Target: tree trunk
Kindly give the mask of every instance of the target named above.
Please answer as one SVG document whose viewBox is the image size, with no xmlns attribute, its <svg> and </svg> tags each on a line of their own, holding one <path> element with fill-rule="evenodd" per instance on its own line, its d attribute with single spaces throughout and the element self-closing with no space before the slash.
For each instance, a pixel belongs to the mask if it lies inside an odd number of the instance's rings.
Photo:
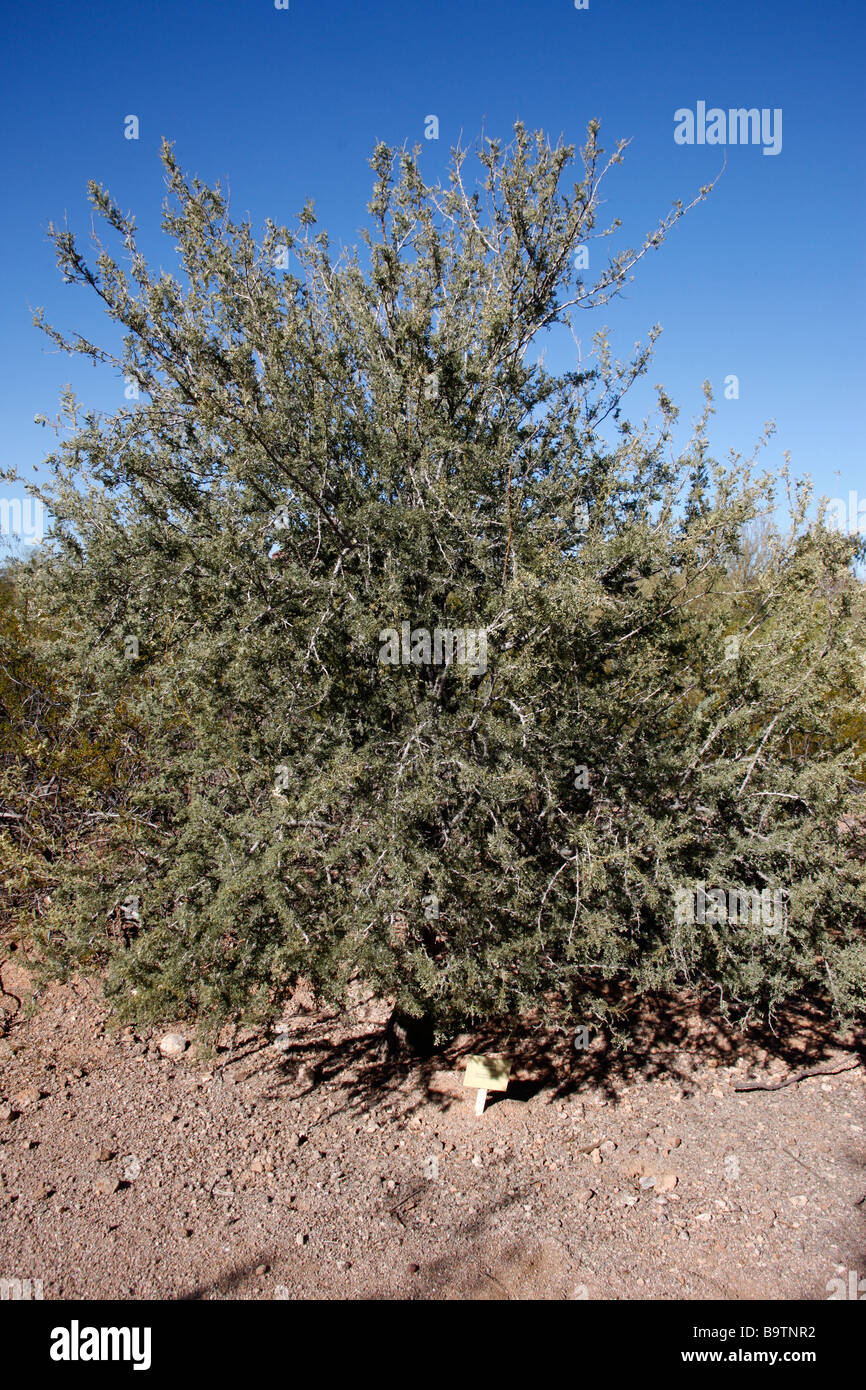
<svg viewBox="0 0 866 1390">
<path fill-rule="evenodd" d="M 432 1054 L 434 1046 L 433 1020 L 423 1016 L 418 1018 L 395 1009 L 388 1020 L 385 1032 L 385 1051 L 390 1058 L 428 1057 Z"/>
</svg>

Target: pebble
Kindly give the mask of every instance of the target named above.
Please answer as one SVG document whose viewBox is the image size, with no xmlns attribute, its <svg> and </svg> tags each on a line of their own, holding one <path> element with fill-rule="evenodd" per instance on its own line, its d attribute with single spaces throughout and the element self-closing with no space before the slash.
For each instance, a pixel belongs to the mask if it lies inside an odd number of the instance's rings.
<svg viewBox="0 0 866 1390">
<path fill-rule="evenodd" d="M 170 1058 L 178 1057 L 183 1054 L 188 1045 L 187 1039 L 182 1034 L 176 1033 L 168 1033 L 161 1038 L 158 1045 L 160 1053 L 165 1057 Z"/>
<path fill-rule="evenodd" d="M 134 1154 L 126 1155 L 122 1160 L 123 1166 L 123 1177 L 124 1181 L 134 1182 L 140 1177 L 142 1170 L 142 1165 L 138 1156 Z"/>
<path fill-rule="evenodd" d="M 25 1088 L 13 1098 L 13 1105 L 15 1109 L 22 1110 L 39 1102 L 42 1097 L 40 1090 L 35 1087 L 31 1086 Z"/>
<path fill-rule="evenodd" d="M 639 1178 L 639 1185 L 644 1190 L 655 1189 L 657 1193 L 673 1191 L 677 1183 L 677 1176 L 670 1172 L 659 1174 L 647 1174 Z"/>
<path fill-rule="evenodd" d="M 111 1195 L 119 1189 L 119 1180 L 115 1177 L 104 1176 L 99 1178 L 94 1182 L 93 1187 L 94 1193 L 99 1196 L 107 1196 Z"/>
</svg>

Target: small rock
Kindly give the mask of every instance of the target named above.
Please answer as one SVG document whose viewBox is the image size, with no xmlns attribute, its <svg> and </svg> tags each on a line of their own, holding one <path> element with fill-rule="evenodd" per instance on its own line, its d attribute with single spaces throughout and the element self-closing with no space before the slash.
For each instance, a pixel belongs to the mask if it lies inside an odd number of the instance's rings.
<svg viewBox="0 0 866 1390">
<path fill-rule="evenodd" d="M 40 1183 L 32 1190 L 31 1194 L 33 1201 L 42 1201 L 46 1200 L 53 1195 L 55 1189 L 46 1183 Z"/>
<path fill-rule="evenodd" d="M 655 1186 L 657 1192 L 664 1192 L 671 1191 L 677 1186 L 677 1176 L 672 1173 L 669 1172 L 658 1175 Z"/>
<path fill-rule="evenodd" d="M 188 1045 L 187 1039 L 181 1034 L 177 1033 L 168 1033 L 161 1038 L 158 1045 L 160 1053 L 165 1057 L 170 1058 L 175 1058 L 182 1055 L 186 1049 Z"/>
<path fill-rule="evenodd" d="M 107 1147 L 103 1147 L 93 1151 L 94 1160 L 101 1163 L 111 1161 L 116 1155 L 116 1151 Z"/>
<path fill-rule="evenodd" d="M 584 1188 L 578 1190 L 575 1194 L 575 1199 L 583 1205 L 587 1205 L 595 1196 L 595 1190 L 588 1188 Z"/>
<path fill-rule="evenodd" d="M 414 1274 L 419 1272 L 420 1266 L 416 1263 L 413 1262 L 408 1265 L 408 1269 L 410 1273 Z"/>
<path fill-rule="evenodd" d="M 115 1177 L 105 1176 L 96 1179 L 93 1185 L 93 1190 L 96 1195 L 101 1196 L 109 1196 L 116 1192 L 119 1188 L 119 1180 Z"/>
<path fill-rule="evenodd" d="M 298 1232 L 295 1238 L 295 1242 L 298 1247 L 303 1246 L 307 1242 L 308 1238 L 307 1234 Z"/>
<path fill-rule="evenodd" d="M 122 1159 L 123 1167 L 123 1181 L 134 1182 L 140 1177 L 142 1170 L 142 1165 L 140 1160 L 136 1154 L 129 1154 Z"/>
<path fill-rule="evenodd" d="M 290 1050 L 292 1046 L 292 1039 L 290 1035 L 286 1034 L 280 1034 L 274 1040 L 271 1047 L 278 1052 L 285 1052 Z"/>
<path fill-rule="evenodd" d="M 609 1156 L 616 1152 L 617 1146 L 615 1142 L 607 1138 L 599 1147 L 602 1155 Z"/>
<path fill-rule="evenodd" d="M 268 1273 L 269 1269 L 269 1264 L 263 1263 L 257 1266 L 254 1273 L 258 1276 L 262 1276 Z"/>
<path fill-rule="evenodd" d="M 655 1187 L 657 1182 L 657 1177 L 654 1175 L 647 1175 L 639 1177 L 639 1185 L 644 1190 L 649 1190 Z"/>
<path fill-rule="evenodd" d="M 25 1088 L 13 1098 L 13 1105 L 15 1109 L 23 1110 L 39 1102 L 42 1098 L 40 1090 L 35 1087 L 31 1086 Z"/>
<path fill-rule="evenodd" d="M 0 1123 L 8 1123 L 12 1120 L 14 1113 L 12 1105 L 8 1103 L 2 1103 L 0 1106 Z"/>
<path fill-rule="evenodd" d="M 590 1159 L 593 1165 L 597 1166 L 601 1165 L 602 1161 L 601 1153 L 599 1148 L 594 1148 L 590 1154 Z"/>
</svg>

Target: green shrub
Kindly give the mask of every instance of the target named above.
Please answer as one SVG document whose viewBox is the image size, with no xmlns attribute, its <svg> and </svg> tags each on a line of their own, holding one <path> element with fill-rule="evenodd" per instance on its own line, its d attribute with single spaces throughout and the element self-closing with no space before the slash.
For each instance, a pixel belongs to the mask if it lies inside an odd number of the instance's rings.
<svg viewBox="0 0 866 1390">
<path fill-rule="evenodd" d="M 760 567 L 744 578 L 737 569 L 744 529 L 774 508 L 774 483 L 749 461 L 715 462 L 706 439 L 711 402 L 685 450 L 673 448 L 676 410 L 660 390 L 658 425 L 635 428 L 622 415 L 622 396 L 649 365 L 649 347 L 618 364 L 599 335 L 592 367 L 555 376 L 527 353 L 542 331 L 616 294 L 642 251 L 657 245 L 684 210 L 679 203 L 637 251 L 614 256 L 592 286 L 581 282 L 573 252 L 594 234 L 602 153 L 591 125 L 579 183 L 560 188 L 574 152 L 517 129 L 513 147 L 483 146 L 483 198 L 464 192 L 462 153 L 446 188 L 427 188 L 415 157 L 378 148 L 365 256 L 334 257 L 308 206 L 294 231 L 269 224 L 262 243 L 230 219 L 222 191 L 187 181 L 165 147 L 170 193 L 163 224 L 179 249 L 184 281 L 148 271 L 129 219 L 93 184 L 92 204 L 123 242 L 126 270 L 104 250 L 90 267 L 69 232 L 53 232 L 64 276 L 91 287 L 126 332 L 122 357 L 46 329 L 59 345 L 114 365 L 142 394 L 106 420 L 64 402 L 69 426 L 40 495 L 56 520 L 52 550 L 30 573 L 55 624 L 53 669 L 65 670 L 88 728 L 128 729 L 122 846 L 69 875 L 53 895 L 51 951 L 57 961 L 107 967 L 108 991 L 123 1014 L 269 1017 L 300 974 L 333 998 L 357 975 L 444 1032 L 464 1021 L 540 1008 L 573 1019 L 598 1009 L 601 979 L 657 990 L 689 982 L 717 992 L 723 1006 L 766 1012 L 803 990 L 832 1000 L 843 1016 L 863 1008 L 863 801 L 856 765 L 863 692 L 864 604 L 851 541 L 805 522 L 808 491 L 796 493 L 789 535 L 769 529 Z M 702 888 L 782 895 L 776 921 L 688 920 Z M 417 636 L 414 661 L 402 664 L 403 623 L 412 631 L 467 633 L 461 660 L 436 665 Z M 104 927 L 121 899 L 138 900 L 122 937 Z"/>
</svg>

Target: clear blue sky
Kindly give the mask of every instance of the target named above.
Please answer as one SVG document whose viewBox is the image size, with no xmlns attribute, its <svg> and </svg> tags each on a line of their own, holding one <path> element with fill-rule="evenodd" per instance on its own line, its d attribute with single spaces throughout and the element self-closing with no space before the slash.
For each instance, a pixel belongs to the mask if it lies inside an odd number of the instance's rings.
<svg viewBox="0 0 866 1390">
<path fill-rule="evenodd" d="M 371 187 L 370 157 L 375 141 L 422 143 L 422 170 L 429 180 L 445 170 L 451 144 L 480 135 L 507 137 L 516 118 L 580 146 L 588 119 L 599 116 L 607 149 L 621 136 L 632 140 L 624 165 L 609 175 L 606 212 L 622 218 L 629 245 L 637 243 L 680 196 L 686 202 L 728 162 L 717 188 L 640 267 L 624 301 L 581 319 L 582 339 L 607 322 L 620 357 L 657 321 L 664 327 L 648 383 L 663 382 L 688 423 L 700 410 L 703 378 L 716 387 L 718 410 L 712 436 L 717 456 L 734 447 L 748 453 L 767 419 L 778 425 L 764 462 L 776 467 L 788 448 L 796 473 L 810 472 L 820 493 L 866 498 L 862 410 L 864 392 L 864 74 L 866 11 L 862 0 L 731 0 L 725 5 L 696 0 L 590 0 L 587 11 L 563 0 L 292 0 L 286 12 L 267 0 L 89 0 L 85 3 L 40 2 L 5 9 L 2 259 L 2 464 L 30 472 L 52 445 L 53 435 L 33 423 L 34 413 L 55 414 L 60 387 L 70 381 L 83 402 L 108 411 L 123 402 L 122 381 L 55 352 L 30 319 L 36 305 L 60 328 L 110 342 L 110 326 L 82 288 L 62 285 L 44 230 L 67 216 L 85 246 L 90 222 L 85 185 L 91 177 L 107 185 L 119 205 L 136 213 L 148 257 L 173 268 L 170 245 L 158 232 L 163 186 L 158 144 L 168 136 L 184 169 L 230 185 L 234 214 L 291 222 L 309 196 L 334 241 L 356 242 Z M 673 112 L 700 102 L 711 106 L 783 109 L 782 151 L 770 157 L 758 146 L 676 145 Z M 440 118 L 439 142 L 423 140 L 426 115 Z M 124 139 L 124 117 L 140 117 L 140 140 Z M 739 377 L 739 400 L 723 399 L 726 375 Z M 629 417 L 638 417 L 648 396 L 637 396 Z M 558 347 L 549 365 L 567 365 Z"/>
</svg>

